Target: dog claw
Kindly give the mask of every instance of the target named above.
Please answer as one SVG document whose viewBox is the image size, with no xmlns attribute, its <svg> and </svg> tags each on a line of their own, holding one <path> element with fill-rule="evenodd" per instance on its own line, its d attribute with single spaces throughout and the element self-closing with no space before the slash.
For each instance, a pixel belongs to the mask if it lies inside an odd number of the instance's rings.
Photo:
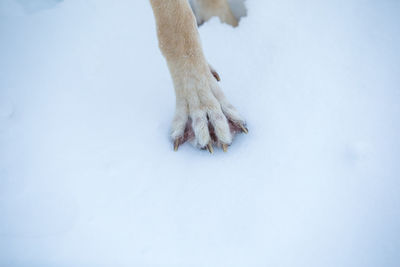
<svg viewBox="0 0 400 267">
<path fill-rule="evenodd" d="M 219 82 L 220 81 L 220 77 L 218 73 L 214 70 L 211 70 L 212 74 L 217 81 Z"/>
<path fill-rule="evenodd" d="M 226 144 L 222 144 L 222 148 L 224 152 L 227 152 L 228 148 L 228 145 Z"/>
<path fill-rule="evenodd" d="M 213 148 L 210 142 L 207 146 L 208 151 L 209 151 L 212 155 L 214 151 L 213 152 Z"/>
<path fill-rule="evenodd" d="M 248 129 L 244 126 L 241 124 L 239 124 L 239 126 L 245 134 L 248 134 Z"/>
<path fill-rule="evenodd" d="M 174 143 L 174 151 L 177 151 L 179 146 L 179 140 L 175 140 Z"/>
</svg>

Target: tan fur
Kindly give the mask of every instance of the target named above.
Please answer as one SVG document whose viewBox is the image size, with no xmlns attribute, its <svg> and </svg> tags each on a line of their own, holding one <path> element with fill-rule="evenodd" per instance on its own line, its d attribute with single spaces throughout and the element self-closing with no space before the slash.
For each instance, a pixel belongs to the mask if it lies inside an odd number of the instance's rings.
<svg viewBox="0 0 400 267">
<path fill-rule="evenodd" d="M 174 140 L 182 137 L 189 118 L 192 120 L 192 126 L 195 136 L 195 142 L 198 146 L 203 147 L 207 145 L 211 140 L 208 125 L 208 121 L 213 125 L 219 144 L 230 144 L 232 140 L 232 136 L 230 132 L 227 117 L 231 120 L 244 123 L 232 105 L 229 104 L 213 76 L 203 53 L 197 29 L 196 20 L 194 15 L 187 0 L 150 0 L 156 20 L 158 40 L 160 49 L 165 57 L 173 80 L 176 94 L 176 110 L 173 122 L 171 135 Z"/>
</svg>

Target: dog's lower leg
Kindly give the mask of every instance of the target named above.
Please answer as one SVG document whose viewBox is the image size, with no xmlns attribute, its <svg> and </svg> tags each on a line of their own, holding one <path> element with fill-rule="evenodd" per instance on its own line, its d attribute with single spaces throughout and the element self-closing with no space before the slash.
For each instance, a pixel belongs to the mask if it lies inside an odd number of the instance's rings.
<svg viewBox="0 0 400 267">
<path fill-rule="evenodd" d="M 232 12 L 227 0 L 194 0 L 193 4 L 196 15 L 197 21 L 199 25 L 208 20 L 212 17 L 216 16 L 220 18 L 221 22 L 229 24 L 234 27 L 238 26 L 238 21 Z"/>
<path fill-rule="evenodd" d="M 211 71 L 203 53 L 198 33 L 195 19 L 187 0 L 150 0 L 156 20 L 159 45 L 160 49 L 165 57 L 173 80 L 176 94 L 176 111 L 172 126 L 172 131 L 171 135 L 177 146 L 187 140 L 191 140 L 200 147 L 209 149 L 212 143 L 225 147 L 232 142 L 232 133 L 244 126 L 244 122 L 231 104 L 227 101 Z"/>
</svg>

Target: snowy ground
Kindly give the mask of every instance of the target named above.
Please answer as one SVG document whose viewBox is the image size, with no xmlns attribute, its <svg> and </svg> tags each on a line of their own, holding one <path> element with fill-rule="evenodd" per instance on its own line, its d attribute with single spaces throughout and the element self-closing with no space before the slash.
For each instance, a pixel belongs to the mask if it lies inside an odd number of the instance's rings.
<svg viewBox="0 0 400 267">
<path fill-rule="evenodd" d="M 238 137 L 227 153 L 218 151 L 213 156 L 184 144 L 176 154 L 168 138 L 169 125 L 174 111 L 173 88 L 166 65 L 157 47 L 153 17 L 148 1 L 112 0 L 0 0 L 0 266 L 79 266 L 223 266 L 388 267 L 400 265 L 400 1 L 394 0 L 269 0 L 263 1 L 247 0 L 248 13 L 236 30 L 213 19 L 200 28 L 205 54 L 222 76 L 221 85 L 228 97 L 248 121 L 250 135 Z"/>
</svg>

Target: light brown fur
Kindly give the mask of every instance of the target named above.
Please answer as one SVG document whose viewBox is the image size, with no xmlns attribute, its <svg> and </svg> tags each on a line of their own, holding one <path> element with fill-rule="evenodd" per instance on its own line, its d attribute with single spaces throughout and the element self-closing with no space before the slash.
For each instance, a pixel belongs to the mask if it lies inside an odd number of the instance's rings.
<svg viewBox="0 0 400 267">
<path fill-rule="evenodd" d="M 171 136 L 176 142 L 183 143 L 186 136 L 194 136 L 192 141 L 200 147 L 204 147 L 211 143 L 219 145 L 229 145 L 232 141 L 232 134 L 229 123 L 244 124 L 243 120 L 234 108 L 226 99 L 210 70 L 210 67 L 203 53 L 196 23 L 196 19 L 187 0 L 150 0 L 156 20 L 158 41 L 160 49 L 166 59 L 174 84 L 176 95 L 176 111 L 172 126 Z M 228 8 L 228 13 L 232 14 L 226 0 L 196 0 L 197 4 L 210 10 Z M 186 133 L 192 131 L 192 135 Z"/>
</svg>

